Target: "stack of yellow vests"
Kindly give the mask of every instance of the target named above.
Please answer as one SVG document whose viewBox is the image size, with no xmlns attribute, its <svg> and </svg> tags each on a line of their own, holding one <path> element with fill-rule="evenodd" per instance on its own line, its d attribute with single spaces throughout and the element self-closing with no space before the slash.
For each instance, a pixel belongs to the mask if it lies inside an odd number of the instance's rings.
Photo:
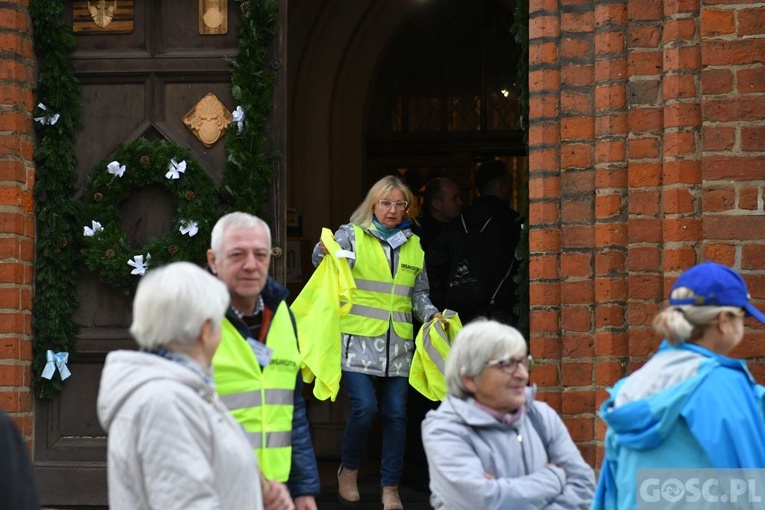
<svg viewBox="0 0 765 510">
<path fill-rule="evenodd" d="M 421 327 L 415 340 L 415 351 L 410 369 L 409 380 L 410 385 L 426 397 L 434 401 L 440 401 L 445 398 L 447 391 L 444 374 L 445 363 L 452 343 L 457 334 L 462 328 L 462 323 L 457 313 L 448 309 L 443 312 L 443 321 L 433 318 Z"/>
<path fill-rule="evenodd" d="M 313 393 L 317 399 L 335 401 L 339 388 L 341 376 L 341 339 L 340 320 L 350 311 L 352 304 L 352 295 L 356 288 L 353 276 L 347 259 L 355 257 L 353 253 L 342 249 L 334 239 L 331 230 L 322 228 L 321 240 L 327 250 L 326 255 L 290 308 L 295 317 L 298 331 L 298 340 L 302 361 L 301 370 L 304 382 L 309 383 L 315 381 Z"/>
</svg>

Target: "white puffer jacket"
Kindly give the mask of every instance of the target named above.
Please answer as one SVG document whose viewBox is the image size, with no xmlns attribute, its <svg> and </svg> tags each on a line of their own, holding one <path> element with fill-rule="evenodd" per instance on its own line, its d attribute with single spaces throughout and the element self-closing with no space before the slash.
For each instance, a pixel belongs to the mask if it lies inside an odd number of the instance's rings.
<svg viewBox="0 0 765 510">
<path fill-rule="evenodd" d="M 98 398 L 98 415 L 100 423 L 108 433 L 108 488 L 110 509 L 209 510 L 214 509 L 259 510 L 263 508 L 259 473 L 256 459 L 241 428 L 218 400 L 214 388 L 203 380 L 201 376 L 182 364 L 149 353 L 126 351 L 114 351 L 107 356 L 101 380 Z"/>
</svg>

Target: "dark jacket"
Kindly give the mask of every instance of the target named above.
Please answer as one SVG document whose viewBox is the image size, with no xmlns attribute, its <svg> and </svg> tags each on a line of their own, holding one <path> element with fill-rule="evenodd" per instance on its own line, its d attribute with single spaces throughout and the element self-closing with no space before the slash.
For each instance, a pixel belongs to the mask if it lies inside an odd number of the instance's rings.
<svg viewBox="0 0 765 510">
<path fill-rule="evenodd" d="M 520 215 L 499 198 L 492 196 L 478 196 L 464 213 L 448 224 L 444 230 L 426 251 L 426 265 L 431 287 L 430 293 L 433 303 L 440 309 L 449 308 L 458 312 L 462 321 L 466 323 L 478 316 L 490 317 L 507 324 L 514 324 L 513 308 L 516 301 L 515 293 L 516 285 L 512 279 L 518 268 L 515 253 L 523 226 L 520 220 Z M 476 276 L 479 296 L 466 304 L 450 284 L 458 262 L 464 257 L 474 261 L 471 269 Z M 514 269 L 499 289 L 493 306 L 489 306 L 491 298 L 512 264 Z M 470 234 L 465 236 L 465 225 Z"/>
<path fill-rule="evenodd" d="M 26 446 L 21 435 L 10 417 L 0 409 L 0 499 L 2 508 L 18 510 L 39 509 L 40 506 L 31 464 L 27 455 Z"/>
<path fill-rule="evenodd" d="M 287 485 L 293 498 L 308 495 L 317 495 L 320 491 L 320 483 L 317 463 L 311 439 L 303 390 L 304 386 L 300 372 L 298 372 L 294 394 L 292 429 L 292 455 L 290 473 Z M 270 319 L 278 308 L 279 304 L 287 298 L 289 293 L 285 287 L 269 276 L 261 294 L 266 309 L 263 313 L 263 323 L 261 327 L 266 328 L 270 327 Z M 247 326 L 238 319 L 230 308 L 226 316 L 244 337 L 248 337 Z M 290 311 L 290 317 L 297 337 L 297 330 L 294 317 Z"/>
<path fill-rule="evenodd" d="M 443 222 L 438 220 L 427 214 L 422 213 L 417 219 L 419 226 L 412 228 L 412 231 L 419 236 L 422 249 L 426 251 L 431 243 L 438 237 L 448 224 L 448 222 Z"/>
</svg>

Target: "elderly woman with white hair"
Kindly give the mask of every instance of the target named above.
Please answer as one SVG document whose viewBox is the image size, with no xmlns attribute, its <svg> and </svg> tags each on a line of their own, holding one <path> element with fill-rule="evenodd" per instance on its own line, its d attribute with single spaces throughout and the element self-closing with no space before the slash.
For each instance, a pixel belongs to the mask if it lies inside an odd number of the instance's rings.
<svg viewBox="0 0 765 510">
<path fill-rule="evenodd" d="M 594 471 L 586 464 L 559 416 L 546 403 L 534 400 L 535 388 L 527 386 L 533 359 L 528 354 L 525 340 L 515 328 L 493 321 L 477 320 L 465 326 L 454 341 L 444 370 L 449 394 L 437 410 L 429 412 L 422 426 L 423 441 L 427 456 L 430 474 L 431 502 L 434 508 L 475 510 L 508 508 L 531 509 L 571 509 L 589 507 L 594 490 Z"/>
<path fill-rule="evenodd" d="M 139 283 L 133 303 L 133 320 L 130 331 L 140 347 L 140 351 L 114 351 L 107 356 L 102 375 L 98 399 L 98 418 L 108 433 L 108 488 L 110 509 L 264 509 L 264 488 L 266 493 L 265 507 L 271 509 L 292 509 L 293 505 L 285 486 L 276 482 L 261 482 L 257 461 L 241 428 L 219 400 L 212 382 L 210 364 L 221 337 L 221 323 L 229 302 L 229 292 L 223 282 L 191 263 L 178 262 L 148 272 Z"/>
</svg>

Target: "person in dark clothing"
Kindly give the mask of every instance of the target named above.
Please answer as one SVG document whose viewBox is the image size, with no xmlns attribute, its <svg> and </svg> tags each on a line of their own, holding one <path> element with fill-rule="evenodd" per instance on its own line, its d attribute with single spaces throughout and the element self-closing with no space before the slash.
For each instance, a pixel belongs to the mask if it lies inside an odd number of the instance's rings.
<svg viewBox="0 0 765 510">
<path fill-rule="evenodd" d="M 420 238 L 420 244 L 425 252 L 428 247 L 454 218 L 458 217 L 464 205 L 458 185 L 450 179 L 442 177 L 430 179 L 426 185 L 422 210 L 417 220 L 420 225 L 416 232 Z M 422 395 L 410 385 L 408 389 L 407 410 L 407 430 L 405 454 L 404 484 L 417 491 L 422 492 L 428 491 L 429 480 L 427 460 L 422 442 L 421 425 L 427 412 L 438 407 L 439 402 L 434 402 Z M 423 323 L 413 320 L 415 335 L 419 330 Z"/>
<path fill-rule="evenodd" d="M 457 311 L 464 325 L 477 317 L 483 316 L 510 325 L 514 325 L 515 284 L 512 278 L 517 269 L 515 253 L 523 226 L 519 213 L 508 207 L 512 191 L 509 173 L 504 162 L 495 160 L 482 164 L 476 173 L 475 181 L 479 194 L 468 209 L 448 225 L 426 252 L 426 265 L 431 285 L 431 299 L 440 310 L 447 308 Z"/>
<path fill-rule="evenodd" d="M 421 227 L 417 233 L 420 237 L 420 242 L 423 250 L 427 250 L 428 245 L 437 237 L 447 224 L 459 215 L 463 208 L 463 202 L 459 188 L 455 182 L 447 178 L 439 177 L 430 180 L 426 185 L 422 210 L 417 219 Z"/>
<path fill-rule="evenodd" d="M 14 510 L 36 510 L 40 508 L 39 499 L 31 464 L 27 455 L 26 446 L 18 429 L 8 415 L 0 408 L 0 460 L 0 501 L 2 501 L 2 507 Z"/>
</svg>

